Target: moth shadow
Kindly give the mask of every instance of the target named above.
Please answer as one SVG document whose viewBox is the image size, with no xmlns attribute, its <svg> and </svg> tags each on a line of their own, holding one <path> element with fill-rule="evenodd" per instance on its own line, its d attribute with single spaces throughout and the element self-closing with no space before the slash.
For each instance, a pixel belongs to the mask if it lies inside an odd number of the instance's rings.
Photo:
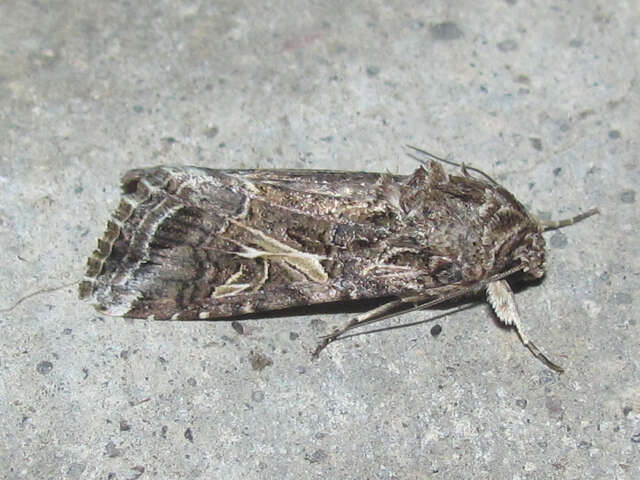
<svg viewBox="0 0 640 480">
<path fill-rule="evenodd" d="M 237 321 L 251 321 L 304 316 L 329 316 L 339 314 L 361 314 L 379 307 L 397 298 L 395 297 L 382 297 L 380 298 L 340 301 L 294 307 L 283 309 L 259 312 L 233 316 L 215 320 L 228 322 Z M 410 322 L 384 326 L 346 334 L 339 337 L 339 340 L 357 336 L 410 327 L 428 323 L 453 314 L 474 308 L 480 304 L 485 304 L 490 313 L 492 321 L 501 329 L 511 329 L 500 321 L 486 301 L 484 295 L 477 293 L 446 301 L 432 307 L 420 311 L 425 313 L 432 312 L 427 318 Z M 516 276 L 509 281 L 513 291 L 517 293 L 531 287 L 539 285 L 543 279 L 523 279 Z M 407 312 L 401 306 L 392 316 L 400 316 Z M 381 319 L 375 319 L 367 324 L 390 319 L 386 317 Z"/>
<path fill-rule="evenodd" d="M 393 299 L 392 297 L 341 301 L 299 306 L 282 309 L 258 312 L 232 316 L 214 320 L 216 321 L 263 320 L 268 319 L 307 316 L 319 316 L 341 314 L 359 314 L 376 308 Z"/>
<path fill-rule="evenodd" d="M 390 301 L 396 300 L 396 297 L 385 297 L 381 298 L 331 302 L 263 312 L 258 312 L 215 320 L 228 322 L 239 321 L 260 321 L 277 318 L 282 319 L 297 316 L 328 316 L 338 314 L 361 314 L 379 307 Z M 432 312 L 428 317 L 413 321 L 346 333 L 335 339 L 339 341 L 354 337 L 411 327 L 429 323 L 449 315 L 473 308 L 479 304 L 481 300 L 475 296 L 444 302 L 438 305 L 424 310 L 423 313 Z M 366 326 L 379 321 L 388 320 L 392 317 L 401 316 L 407 311 L 400 308 L 398 312 L 380 319 L 375 319 L 366 322 Z"/>
</svg>

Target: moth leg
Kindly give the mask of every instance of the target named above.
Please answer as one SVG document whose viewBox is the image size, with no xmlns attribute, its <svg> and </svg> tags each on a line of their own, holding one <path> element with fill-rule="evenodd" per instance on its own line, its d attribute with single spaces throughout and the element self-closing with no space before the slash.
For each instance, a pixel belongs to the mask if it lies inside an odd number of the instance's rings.
<svg viewBox="0 0 640 480">
<path fill-rule="evenodd" d="M 337 339 L 340 336 L 350 329 L 356 327 L 358 320 L 357 316 L 351 320 L 346 324 L 343 327 L 335 329 L 333 333 L 326 336 L 323 339 L 318 345 L 312 354 L 312 358 L 318 358 L 319 354 L 331 343 Z"/>
<path fill-rule="evenodd" d="M 495 281 L 489 283 L 486 289 L 489 303 L 490 303 L 499 319 L 506 325 L 514 327 L 524 345 L 530 350 L 533 355 L 555 371 L 562 373 L 564 370 L 558 365 L 553 362 L 543 353 L 530 340 L 523 331 L 517 306 L 513 292 L 507 281 L 503 279 Z"/>
<path fill-rule="evenodd" d="M 324 338 L 323 342 L 319 344 L 312 356 L 316 358 L 323 349 L 349 330 L 356 328 L 362 325 L 383 320 L 395 316 L 413 311 L 429 308 L 453 299 L 461 297 L 476 290 L 476 287 L 469 287 L 456 290 L 450 286 L 433 289 L 429 294 L 416 294 L 403 296 L 399 299 L 388 302 L 376 308 L 363 313 L 332 333 Z M 409 307 L 404 308 L 398 308 L 404 305 Z"/>
<path fill-rule="evenodd" d="M 543 231 L 547 231 L 561 228 L 572 225 L 589 217 L 596 214 L 599 214 L 600 212 L 598 208 L 592 208 L 587 211 L 569 218 L 564 219 L 555 221 L 540 221 L 540 224 L 543 230 Z"/>
<path fill-rule="evenodd" d="M 373 319 L 384 315 L 396 309 L 406 301 L 402 299 L 398 299 L 386 303 L 378 307 L 368 311 L 352 319 L 343 326 L 334 330 L 334 332 L 324 337 L 323 341 L 316 348 L 312 355 L 313 358 L 317 358 L 322 350 L 345 333 L 363 323 L 365 323 Z"/>
</svg>

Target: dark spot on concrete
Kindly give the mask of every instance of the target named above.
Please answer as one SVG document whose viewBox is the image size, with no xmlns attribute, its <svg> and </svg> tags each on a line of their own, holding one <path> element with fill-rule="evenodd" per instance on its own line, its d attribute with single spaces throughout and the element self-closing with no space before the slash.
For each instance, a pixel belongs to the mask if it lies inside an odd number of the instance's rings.
<svg viewBox="0 0 640 480">
<path fill-rule="evenodd" d="M 481 85 L 479 88 L 481 92 L 486 93 L 488 93 L 488 89 L 485 85 Z"/>
<path fill-rule="evenodd" d="M 251 352 L 249 357 L 251 365 L 254 370 L 261 371 L 267 367 L 273 365 L 273 361 L 267 356 L 259 353 Z"/>
<path fill-rule="evenodd" d="M 70 478 L 80 478 L 82 473 L 83 473 L 86 468 L 86 464 L 82 463 L 77 463 L 73 462 L 70 466 L 67 473 L 69 479 Z"/>
<path fill-rule="evenodd" d="M 129 358 L 129 353 L 130 353 L 128 349 L 124 350 L 122 350 L 119 355 L 121 359 L 126 360 Z"/>
<path fill-rule="evenodd" d="M 577 39 L 572 39 L 569 43 L 570 46 L 576 48 L 577 48 L 581 47 L 583 42 L 581 40 Z"/>
<path fill-rule="evenodd" d="M 620 197 L 619 197 L 622 203 L 630 204 L 635 203 L 636 192 L 633 190 L 626 190 L 622 192 L 621 191 Z"/>
<path fill-rule="evenodd" d="M 119 425 L 119 430 L 122 431 L 130 431 L 131 429 L 131 427 L 126 420 L 120 420 Z"/>
<path fill-rule="evenodd" d="M 621 105 L 622 101 L 619 99 L 615 100 L 611 100 L 607 102 L 607 107 L 612 110 L 616 109 Z"/>
<path fill-rule="evenodd" d="M 236 321 L 232 321 L 231 324 L 232 328 L 240 335 L 242 335 L 244 332 L 244 328 L 240 322 Z"/>
<path fill-rule="evenodd" d="M 442 332 L 442 328 L 441 325 L 437 324 L 431 328 L 430 332 L 433 337 L 437 337 Z"/>
<path fill-rule="evenodd" d="M 306 460 L 310 463 L 319 463 L 327 459 L 328 457 L 327 453 L 323 450 L 322 449 L 318 449 L 310 455 L 305 455 L 305 460 Z"/>
<path fill-rule="evenodd" d="M 289 335 L 289 339 L 293 341 L 299 338 L 299 334 L 295 332 L 290 332 Z"/>
<path fill-rule="evenodd" d="M 570 123 L 564 122 L 559 125 L 559 130 L 562 132 L 566 132 L 570 130 L 570 125 L 568 124 Z"/>
<path fill-rule="evenodd" d="M 190 376 L 187 380 L 187 384 L 192 387 L 193 387 L 197 386 L 197 382 L 195 378 L 191 377 Z"/>
<path fill-rule="evenodd" d="M 582 120 L 583 119 L 587 118 L 590 116 L 594 115 L 596 112 L 592 109 L 587 109 L 582 111 L 578 114 L 578 118 Z"/>
<path fill-rule="evenodd" d="M 368 66 L 366 70 L 367 76 L 371 78 L 376 76 L 379 74 L 380 70 L 380 68 L 376 66 Z"/>
<path fill-rule="evenodd" d="M 511 39 L 507 39 L 497 44 L 498 49 L 503 52 L 507 52 L 514 51 L 518 49 L 518 44 L 515 40 Z"/>
<path fill-rule="evenodd" d="M 610 139 L 619 139 L 621 135 L 620 132 L 620 131 L 614 129 L 608 132 L 608 135 Z"/>
<path fill-rule="evenodd" d="M 633 410 L 633 408 L 629 406 L 626 406 L 622 409 L 624 416 L 628 416 Z"/>
<path fill-rule="evenodd" d="M 530 137 L 529 140 L 531 145 L 534 149 L 538 151 L 542 151 L 543 149 L 542 142 L 540 138 L 534 137 Z"/>
<path fill-rule="evenodd" d="M 79 185 L 78 184 L 75 188 L 74 186 L 74 193 L 77 194 L 81 194 L 83 191 L 83 186 Z"/>
<path fill-rule="evenodd" d="M 72 329 L 70 328 L 65 328 L 64 330 L 63 328 L 62 334 L 65 335 L 70 335 L 72 333 Z"/>
<path fill-rule="evenodd" d="M 611 285 L 611 276 L 609 272 L 606 271 L 599 275 L 599 280 L 606 283 L 607 285 Z"/>
<path fill-rule="evenodd" d="M 37 364 L 36 368 L 37 372 L 43 375 L 45 375 L 51 372 L 53 368 L 53 364 L 49 361 L 42 361 Z"/>
<path fill-rule="evenodd" d="M 640 443 L 640 432 L 637 433 L 631 436 L 631 441 L 634 443 Z"/>
<path fill-rule="evenodd" d="M 214 127 L 209 128 L 206 130 L 205 131 L 205 136 L 208 138 L 212 139 L 217 136 L 219 132 L 219 128 L 216 126 L 212 126 Z"/>
<path fill-rule="evenodd" d="M 592 442 L 586 441 L 587 440 L 583 440 L 579 442 L 578 446 L 579 448 L 588 449 L 592 447 Z"/>
<path fill-rule="evenodd" d="M 562 415 L 563 411 L 562 404 L 561 400 L 555 397 L 548 397 L 545 402 L 545 405 L 550 414 L 557 417 Z"/>
<path fill-rule="evenodd" d="M 105 451 L 106 455 L 110 458 L 115 458 L 117 457 L 122 456 L 123 452 L 122 450 L 116 447 L 114 442 L 109 442 L 105 447 Z"/>
<path fill-rule="evenodd" d="M 554 248 L 564 248 L 567 246 L 568 242 L 567 237 L 562 232 L 558 231 L 553 234 L 549 241 L 550 245 Z"/>
<path fill-rule="evenodd" d="M 557 177 L 558 176 L 559 176 L 562 171 L 562 167 L 557 167 L 553 169 L 553 175 Z"/>
<path fill-rule="evenodd" d="M 129 480 L 136 480 L 141 477 L 144 472 L 145 472 L 145 468 L 142 466 L 138 466 L 140 465 L 130 468 L 135 472 L 136 472 L 133 476 L 128 479 Z"/>
<path fill-rule="evenodd" d="M 168 428 L 166 425 L 162 425 L 160 433 L 161 437 L 166 439 Z"/>
<path fill-rule="evenodd" d="M 173 144 L 177 143 L 177 140 L 173 137 L 165 137 L 161 139 L 161 140 L 168 144 Z"/>
<path fill-rule="evenodd" d="M 430 26 L 430 33 L 433 39 L 439 41 L 448 41 L 455 40 L 461 38 L 463 34 L 462 30 L 458 27 L 456 23 L 451 21 L 447 21 Z"/>
<path fill-rule="evenodd" d="M 327 143 L 331 143 L 334 139 L 334 137 L 330 135 L 328 136 L 327 136 L 320 138 L 320 140 Z"/>
<path fill-rule="evenodd" d="M 140 105 L 135 105 L 133 108 L 134 112 L 139 114 L 143 112 L 144 111 L 144 107 Z"/>
<path fill-rule="evenodd" d="M 633 299 L 632 297 L 629 293 L 623 292 L 616 292 L 612 297 L 612 301 L 614 304 L 621 305 L 629 305 L 633 303 Z"/>
<path fill-rule="evenodd" d="M 184 438 L 193 443 L 193 434 L 191 428 L 187 428 L 184 433 Z"/>
<path fill-rule="evenodd" d="M 515 79 L 515 80 L 517 83 L 529 85 L 530 83 L 530 78 L 526 75 L 518 75 Z"/>
<path fill-rule="evenodd" d="M 315 318 L 317 319 L 312 319 L 310 323 L 311 324 L 311 328 L 315 331 L 325 331 L 327 326 L 327 323 L 323 320 L 319 319 Z"/>
<path fill-rule="evenodd" d="M 524 409 L 525 409 L 528 403 L 529 402 L 525 399 L 519 399 L 517 400 L 516 401 L 516 405 L 521 408 Z"/>
<path fill-rule="evenodd" d="M 261 402 L 263 401 L 265 396 L 263 391 L 253 391 L 251 395 L 252 400 L 257 403 Z"/>
</svg>

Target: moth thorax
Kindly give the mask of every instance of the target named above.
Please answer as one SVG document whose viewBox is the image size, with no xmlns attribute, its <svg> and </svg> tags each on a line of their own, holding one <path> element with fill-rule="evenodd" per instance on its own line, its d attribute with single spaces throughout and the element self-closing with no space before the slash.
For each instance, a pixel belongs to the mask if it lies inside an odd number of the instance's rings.
<svg viewBox="0 0 640 480">
<path fill-rule="evenodd" d="M 535 278 L 539 278 L 543 276 L 545 272 L 545 241 L 540 232 L 531 232 L 526 234 L 519 246 L 514 251 L 514 258 L 519 261 L 521 265 L 524 265 L 523 272 Z"/>
</svg>

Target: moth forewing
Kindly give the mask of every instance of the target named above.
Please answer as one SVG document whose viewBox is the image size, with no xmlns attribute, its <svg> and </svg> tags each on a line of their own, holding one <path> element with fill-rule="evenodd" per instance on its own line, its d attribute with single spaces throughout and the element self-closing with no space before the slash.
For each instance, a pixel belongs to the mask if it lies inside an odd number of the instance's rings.
<svg viewBox="0 0 640 480">
<path fill-rule="evenodd" d="M 362 319 L 378 318 L 407 303 L 413 309 L 485 288 L 496 303 L 504 296 L 507 272 L 518 271 L 537 278 L 544 273 L 544 249 L 543 228 L 508 191 L 490 179 L 477 179 L 468 174 L 448 175 L 439 163 L 429 161 L 409 175 L 394 175 L 379 173 L 288 170 L 217 170 L 193 167 L 160 167 L 132 170 L 123 177 L 123 197 L 88 263 L 86 278 L 80 285 L 80 296 L 93 302 L 102 313 L 129 317 L 179 320 L 220 318 L 307 305 L 348 300 L 393 297 L 399 299 Z"/>
</svg>

